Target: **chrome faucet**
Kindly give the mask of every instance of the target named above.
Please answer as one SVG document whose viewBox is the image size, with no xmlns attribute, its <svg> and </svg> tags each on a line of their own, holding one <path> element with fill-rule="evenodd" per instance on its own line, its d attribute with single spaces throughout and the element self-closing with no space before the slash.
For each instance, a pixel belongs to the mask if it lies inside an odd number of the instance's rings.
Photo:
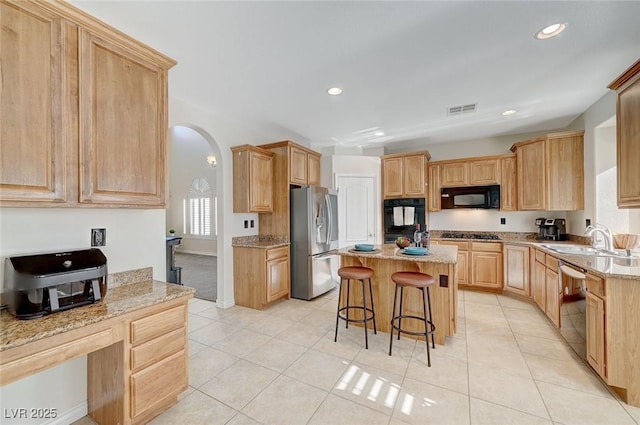
<svg viewBox="0 0 640 425">
<path fill-rule="evenodd" d="M 593 237 L 593 234 L 597 232 L 601 233 L 604 237 L 605 245 L 605 250 L 610 251 L 614 251 L 613 235 L 610 229 L 605 226 L 598 224 L 593 225 L 589 225 L 585 231 L 585 235 Z M 595 239 L 594 237 L 591 244 L 595 247 Z"/>
</svg>

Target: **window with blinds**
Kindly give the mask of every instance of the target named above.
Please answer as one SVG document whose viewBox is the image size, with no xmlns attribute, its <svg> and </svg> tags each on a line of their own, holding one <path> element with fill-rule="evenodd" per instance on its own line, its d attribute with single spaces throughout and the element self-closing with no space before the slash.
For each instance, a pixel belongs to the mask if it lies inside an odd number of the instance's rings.
<svg viewBox="0 0 640 425">
<path fill-rule="evenodd" d="M 183 232 L 186 235 L 205 237 L 217 236 L 217 197 L 212 197 L 211 188 L 207 180 L 203 177 L 196 177 L 193 181 L 189 190 L 188 198 L 183 199 L 183 221 L 184 225 Z"/>
</svg>

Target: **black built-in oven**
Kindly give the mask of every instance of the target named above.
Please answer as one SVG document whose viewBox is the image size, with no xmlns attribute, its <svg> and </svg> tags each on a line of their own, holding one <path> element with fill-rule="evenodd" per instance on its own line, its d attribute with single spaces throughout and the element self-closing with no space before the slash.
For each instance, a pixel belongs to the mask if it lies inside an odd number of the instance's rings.
<svg viewBox="0 0 640 425">
<path fill-rule="evenodd" d="M 396 199 L 388 199 L 384 200 L 384 243 L 393 243 L 398 237 L 403 236 L 413 240 L 416 224 L 419 224 L 421 229 L 425 229 L 426 216 L 425 211 L 425 198 L 400 198 Z"/>
</svg>

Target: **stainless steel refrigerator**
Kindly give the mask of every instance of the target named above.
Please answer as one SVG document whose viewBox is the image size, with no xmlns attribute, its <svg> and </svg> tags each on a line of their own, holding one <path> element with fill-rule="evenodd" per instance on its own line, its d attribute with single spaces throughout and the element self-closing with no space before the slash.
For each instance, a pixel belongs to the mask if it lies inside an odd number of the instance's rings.
<svg viewBox="0 0 640 425">
<path fill-rule="evenodd" d="M 335 270 L 338 266 L 338 256 L 329 252 L 338 248 L 338 225 L 337 192 L 327 188 L 311 186 L 291 189 L 291 293 L 291 297 L 307 300 L 314 298 L 334 288 L 337 283 Z"/>
</svg>

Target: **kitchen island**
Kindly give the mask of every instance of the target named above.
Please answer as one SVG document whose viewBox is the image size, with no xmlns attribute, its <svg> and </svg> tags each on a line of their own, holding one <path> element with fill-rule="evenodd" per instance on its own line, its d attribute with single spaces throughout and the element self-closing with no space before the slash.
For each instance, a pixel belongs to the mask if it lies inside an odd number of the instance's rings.
<svg viewBox="0 0 640 425">
<path fill-rule="evenodd" d="M 444 345 L 446 336 L 455 335 L 457 326 L 457 303 L 458 289 L 456 281 L 457 247 L 453 246 L 431 246 L 429 254 L 424 256 L 415 256 L 404 254 L 396 245 L 377 245 L 372 253 L 356 251 L 351 247 L 338 250 L 337 254 L 341 256 L 341 266 L 362 266 L 371 268 L 374 272 L 372 283 L 377 329 L 383 332 L 390 332 L 395 285 L 391 279 L 393 273 L 401 271 L 412 271 L 426 273 L 434 277 L 437 283 L 431 287 L 431 302 L 434 323 L 436 327 L 435 340 L 437 344 Z M 408 289 L 405 293 L 403 308 L 404 314 L 423 315 L 423 305 L 420 291 Z M 360 285 L 351 285 L 350 302 L 357 305 L 362 304 L 362 290 Z M 415 321 L 404 321 L 402 326 L 412 331 L 423 331 L 424 324 Z M 342 294 L 341 305 L 345 305 L 346 295 Z M 359 312 L 354 312 L 355 319 Z"/>
</svg>

